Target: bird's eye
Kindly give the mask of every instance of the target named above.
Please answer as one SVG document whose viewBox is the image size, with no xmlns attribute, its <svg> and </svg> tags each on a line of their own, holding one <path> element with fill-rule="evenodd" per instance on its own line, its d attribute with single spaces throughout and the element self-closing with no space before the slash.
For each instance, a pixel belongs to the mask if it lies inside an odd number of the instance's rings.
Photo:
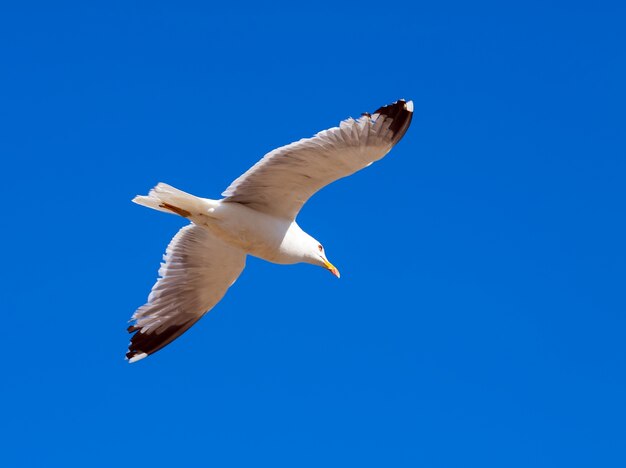
<svg viewBox="0 0 626 468">
<path fill-rule="evenodd" d="M 323 248 L 321 244 L 320 245 L 319 243 L 318 248 L 321 253 L 323 250 Z"/>
</svg>

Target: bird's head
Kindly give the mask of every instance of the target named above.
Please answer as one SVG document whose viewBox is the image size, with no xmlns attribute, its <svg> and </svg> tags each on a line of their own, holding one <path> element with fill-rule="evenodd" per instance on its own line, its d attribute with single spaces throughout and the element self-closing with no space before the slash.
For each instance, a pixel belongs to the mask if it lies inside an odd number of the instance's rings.
<svg viewBox="0 0 626 468">
<path fill-rule="evenodd" d="M 328 270 L 334 275 L 338 278 L 341 276 L 337 268 L 329 262 L 327 258 L 322 244 L 314 239 L 311 240 L 315 241 L 311 243 L 310 251 L 309 255 L 313 263 L 317 265 L 322 266 Z"/>
</svg>

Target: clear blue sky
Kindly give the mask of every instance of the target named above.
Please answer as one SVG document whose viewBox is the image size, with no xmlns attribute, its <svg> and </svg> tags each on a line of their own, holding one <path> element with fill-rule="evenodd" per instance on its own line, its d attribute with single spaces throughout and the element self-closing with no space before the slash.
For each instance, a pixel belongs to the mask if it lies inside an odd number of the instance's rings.
<svg viewBox="0 0 626 468">
<path fill-rule="evenodd" d="M 253 6 L 237 3 L 217 9 L 204 2 L 75 2 L 5 2 L 0 9 L 0 134 L 3 264 L 1 275 L 0 466 L 7 467 L 211 466 L 216 467 L 626 467 L 625 177 L 626 173 L 626 10 L 616 2 L 511 3 L 397 2 Z M 416 112 L 407 136 L 383 161 L 318 193 L 300 214 L 299 224 L 322 242 L 343 278 L 309 265 L 277 266 L 253 258 L 225 299 L 187 334 L 154 356 L 131 366 L 125 362 L 127 319 L 147 298 L 166 244 L 185 221 L 130 203 L 160 180 L 205 197 L 214 197 L 266 152 L 400 98 L 414 99 Z"/>
</svg>

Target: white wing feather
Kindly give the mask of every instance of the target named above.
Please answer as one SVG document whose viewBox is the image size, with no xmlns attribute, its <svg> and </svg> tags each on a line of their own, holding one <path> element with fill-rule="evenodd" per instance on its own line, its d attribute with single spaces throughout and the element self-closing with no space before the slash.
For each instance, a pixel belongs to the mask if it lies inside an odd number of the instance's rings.
<svg viewBox="0 0 626 468">
<path fill-rule="evenodd" d="M 240 275 L 245 265 L 245 253 L 223 242 L 201 227 L 191 224 L 181 229 L 168 245 L 159 273 L 160 277 L 153 287 L 146 304 L 138 309 L 132 317 L 136 323 L 129 328 L 129 332 L 137 332 L 131 339 L 127 357 L 132 363 L 160 349 L 178 337 L 221 300 L 227 290 Z"/>
<path fill-rule="evenodd" d="M 407 103 L 401 100 L 381 108 L 371 115 L 365 114 L 357 120 L 351 118 L 341 122 L 340 126 L 325 130 L 314 136 L 271 151 L 246 172 L 238 178 L 223 192 L 224 202 L 238 202 L 258 211 L 285 218 L 294 219 L 305 202 L 318 190 L 336 180 L 351 175 L 385 156 L 402 137 L 408 128 L 412 117 L 413 105 L 411 101 Z"/>
</svg>

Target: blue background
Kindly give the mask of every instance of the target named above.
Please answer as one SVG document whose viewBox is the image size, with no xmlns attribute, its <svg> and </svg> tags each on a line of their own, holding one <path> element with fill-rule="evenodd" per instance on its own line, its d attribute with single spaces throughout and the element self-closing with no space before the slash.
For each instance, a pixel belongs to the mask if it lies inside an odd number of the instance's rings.
<svg viewBox="0 0 626 468">
<path fill-rule="evenodd" d="M 450 2 L 250 5 L 236 2 L 218 8 L 202 2 L 19 3 L 0 7 L 0 137 L 2 211 L 0 465 L 6 467 L 239 466 L 626 467 L 625 177 L 626 173 L 626 14 L 619 2 L 458 3 Z M 312 265 L 278 266 L 251 258 L 241 278 L 217 307 L 179 340 L 139 364 L 128 365 L 123 358 L 128 340 L 126 321 L 147 296 L 166 245 L 185 220 L 136 206 L 129 201 L 161 180 L 201 196 L 214 197 L 266 152 L 403 97 L 414 100 L 416 112 L 408 135 L 383 161 L 316 194 L 298 218 L 301 226 L 321 241 L 342 274 L 341 281 Z"/>
</svg>

